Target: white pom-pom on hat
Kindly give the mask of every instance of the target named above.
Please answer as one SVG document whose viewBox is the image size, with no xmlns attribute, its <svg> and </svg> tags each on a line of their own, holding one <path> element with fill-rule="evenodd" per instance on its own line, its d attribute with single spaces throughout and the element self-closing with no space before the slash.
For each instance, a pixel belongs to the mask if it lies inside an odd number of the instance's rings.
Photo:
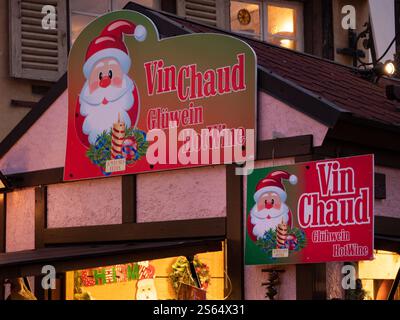
<svg viewBox="0 0 400 320">
<path fill-rule="evenodd" d="M 297 184 L 298 180 L 297 176 L 293 175 L 290 175 L 289 180 L 290 184 L 295 185 Z"/>
<path fill-rule="evenodd" d="M 147 36 L 147 32 L 146 28 L 142 25 L 137 25 L 135 28 L 134 35 L 135 39 L 140 42 L 144 41 L 145 40 Z"/>
</svg>

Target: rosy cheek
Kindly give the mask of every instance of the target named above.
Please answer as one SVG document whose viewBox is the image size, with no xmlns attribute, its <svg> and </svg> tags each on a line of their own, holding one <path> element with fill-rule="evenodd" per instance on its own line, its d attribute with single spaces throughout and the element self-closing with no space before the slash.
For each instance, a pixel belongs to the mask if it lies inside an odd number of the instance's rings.
<svg viewBox="0 0 400 320">
<path fill-rule="evenodd" d="M 259 210 L 260 210 L 264 209 L 265 205 L 264 206 L 264 201 L 260 201 L 259 203 L 258 201 L 257 208 Z"/>
<path fill-rule="evenodd" d="M 89 87 L 90 93 L 93 93 L 97 88 L 98 90 L 99 85 L 98 87 L 98 83 L 99 82 L 95 81 L 91 83 L 90 82 Z"/>
<path fill-rule="evenodd" d="M 278 201 L 274 203 L 274 208 L 279 210 L 281 207 L 281 202 Z"/>
<path fill-rule="evenodd" d="M 122 78 L 120 77 L 116 77 L 111 81 L 113 81 L 113 85 L 116 87 L 121 87 L 122 85 Z"/>
</svg>

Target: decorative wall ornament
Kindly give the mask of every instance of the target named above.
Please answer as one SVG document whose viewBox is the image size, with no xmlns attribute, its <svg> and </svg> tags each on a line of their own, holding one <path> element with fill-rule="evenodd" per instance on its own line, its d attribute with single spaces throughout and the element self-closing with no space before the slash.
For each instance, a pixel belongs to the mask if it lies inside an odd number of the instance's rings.
<svg viewBox="0 0 400 320">
<path fill-rule="evenodd" d="M 169 276 L 172 282 L 173 287 L 177 295 L 181 284 L 182 283 L 192 286 L 196 286 L 196 282 L 193 278 L 191 274 L 189 262 L 186 257 L 180 256 L 172 266 L 172 271 Z M 202 262 L 196 257 L 194 257 L 193 262 L 194 267 L 200 283 L 200 289 L 207 290 L 210 283 L 210 275 L 209 266 Z"/>
<path fill-rule="evenodd" d="M 270 300 L 274 300 L 274 298 L 278 293 L 277 286 L 280 285 L 279 277 L 279 273 L 283 273 L 284 271 L 285 270 L 267 269 L 263 269 L 262 272 L 264 272 L 268 273 L 268 280 L 266 283 L 262 283 L 262 286 L 266 286 L 267 287 L 266 296 L 264 296 Z"/>
<path fill-rule="evenodd" d="M 250 24 L 251 20 L 251 15 L 249 11 L 246 9 L 244 8 L 239 10 L 237 16 L 238 20 L 241 25 L 246 25 Z"/>
</svg>

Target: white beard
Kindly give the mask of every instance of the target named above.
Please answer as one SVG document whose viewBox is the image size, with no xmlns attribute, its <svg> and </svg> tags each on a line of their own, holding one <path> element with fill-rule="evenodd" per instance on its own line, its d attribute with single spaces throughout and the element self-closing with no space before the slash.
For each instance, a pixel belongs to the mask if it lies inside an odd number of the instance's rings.
<svg viewBox="0 0 400 320">
<path fill-rule="evenodd" d="M 145 279 L 141 280 L 138 280 L 137 287 L 136 299 L 139 300 L 157 300 L 158 298 L 154 279 Z"/>
<path fill-rule="evenodd" d="M 87 80 L 81 92 L 79 100 L 80 104 L 80 114 L 85 117 L 82 129 L 84 134 L 89 135 L 88 139 L 90 144 L 94 145 L 99 134 L 100 134 L 104 131 L 108 131 L 112 128 L 114 123 L 118 120 L 118 115 L 120 115 L 120 120 L 125 123 L 127 128 L 131 127 L 131 121 L 127 111 L 132 108 L 134 101 L 133 93 L 132 93 L 134 86 L 133 81 L 125 74 L 121 88 L 110 86 L 107 88 L 97 88 L 91 95 L 89 92 L 89 86 Z M 101 105 L 104 98 L 108 100 L 108 105 Z"/>
<path fill-rule="evenodd" d="M 282 203 L 281 209 L 279 210 L 273 208 L 271 209 L 263 209 L 257 212 L 257 204 L 252 208 L 250 212 L 251 218 L 251 222 L 254 226 L 253 230 L 253 234 L 259 239 L 263 237 L 266 231 L 271 230 L 269 229 L 275 230 L 279 224 L 283 221 L 284 223 L 288 223 L 289 217 L 289 209 L 286 204 Z M 268 216 L 271 218 L 267 219 L 267 217 Z"/>
</svg>

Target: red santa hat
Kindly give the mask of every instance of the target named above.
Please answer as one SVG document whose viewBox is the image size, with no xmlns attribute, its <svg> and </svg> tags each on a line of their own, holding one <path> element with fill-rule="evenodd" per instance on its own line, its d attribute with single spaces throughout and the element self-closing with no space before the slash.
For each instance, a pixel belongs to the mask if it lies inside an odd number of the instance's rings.
<svg viewBox="0 0 400 320">
<path fill-rule="evenodd" d="M 147 30 L 141 25 L 136 25 L 129 21 L 120 19 L 112 22 L 105 27 L 99 36 L 92 40 L 88 47 L 85 59 L 85 63 L 83 67 L 83 71 L 86 78 L 88 78 L 93 68 L 98 61 L 105 58 L 115 58 L 120 64 L 122 69 L 126 74 L 129 70 L 131 65 L 131 60 L 129 56 L 128 50 L 123 40 L 123 35 L 125 34 L 134 36 L 137 41 L 145 41 L 147 34 Z"/>
<path fill-rule="evenodd" d="M 141 264 L 139 267 L 139 280 L 152 279 L 155 277 L 155 267 L 147 263 L 145 264 Z"/>
<path fill-rule="evenodd" d="M 140 265 L 139 268 L 139 273 L 138 286 L 145 286 L 150 285 L 153 283 L 155 276 L 155 267 L 149 264 L 144 264 L 146 265 Z"/>
<path fill-rule="evenodd" d="M 270 173 L 263 179 L 258 183 L 256 187 L 256 191 L 254 195 L 254 200 L 257 202 L 262 195 L 267 192 L 276 192 L 284 203 L 286 201 L 287 195 L 285 188 L 282 182 L 283 179 L 288 180 L 293 185 L 297 184 L 297 177 L 294 175 L 292 175 L 285 171 L 278 170 Z"/>
</svg>

